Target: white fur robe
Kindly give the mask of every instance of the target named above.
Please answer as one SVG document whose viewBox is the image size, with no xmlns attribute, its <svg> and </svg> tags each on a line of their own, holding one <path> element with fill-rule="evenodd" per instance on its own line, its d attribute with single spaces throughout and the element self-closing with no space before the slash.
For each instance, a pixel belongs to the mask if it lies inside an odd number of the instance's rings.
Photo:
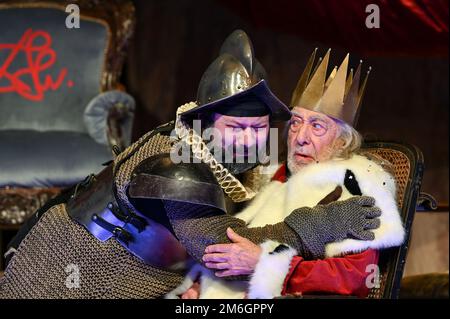
<svg viewBox="0 0 450 319">
<path fill-rule="evenodd" d="M 404 238 L 404 230 L 395 200 L 396 189 L 394 179 L 379 165 L 363 156 L 355 155 L 349 160 L 333 160 L 321 163 L 310 164 L 294 175 L 285 184 L 278 181 L 272 181 L 260 191 L 248 207 L 235 216 L 247 222 L 249 227 L 263 226 L 280 222 L 294 210 L 301 207 L 313 207 L 340 184 L 343 191 L 339 201 L 353 197 L 344 186 L 344 178 L 347 170 L 351 170 L 355 177 L 363 195 L 375 197 L 375 205 L 381 208 L 380 227 L 374 231 L 375 237 L 374 241 L 363 241 L 352 239 L 327 244 L 325 248 L 326 257 L 331 257 L 360 252 L 369 248 L 380 249 L 402 245 Z M 165 297 L 174 298 L 187 290 L 200 274 L 200 298 L 243 298 L 247 291 L 249 298 L 272 298 L 281 294 L 285 277 L 288 273 L 291 260 L 298 253 L 292 248 L 273 254 L 269 254 L 280 244 L 273 241 L 267 241 L 261 245 L 263 252 L 250 282 L 228 281 L 215 277 L 213 272 L 200 265 L 193 267 L 182 284 Z"/>
</svg>

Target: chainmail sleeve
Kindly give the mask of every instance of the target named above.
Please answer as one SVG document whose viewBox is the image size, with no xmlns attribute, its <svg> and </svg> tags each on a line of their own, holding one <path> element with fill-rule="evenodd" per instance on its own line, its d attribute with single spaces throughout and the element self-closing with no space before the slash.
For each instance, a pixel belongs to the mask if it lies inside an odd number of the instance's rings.
<svg viewBox="0 0 450 319">
<path fill-rule="evenodd" d="M 263 227 L 248 228 L 243 220 L 234 217 L 228 214 L 219 214 L 214 208 L 186 203 L 173 201 L 164 201 L 166 212 L 175 233 L 188 252 L 196 261 L 200 262 L 205 249 L 208 245 L 220 243 L 230 243 L 226 233 L 227 228 L 231 227 L 235 232 L 257 244 L 269 239 L 275 240 L 281 243 L 287 244 L 295 248 L 299 254 L 309 256 L 301 239 L 292 228 L 283 222 L 272 225 L 267 225 Z"/>
</svg>

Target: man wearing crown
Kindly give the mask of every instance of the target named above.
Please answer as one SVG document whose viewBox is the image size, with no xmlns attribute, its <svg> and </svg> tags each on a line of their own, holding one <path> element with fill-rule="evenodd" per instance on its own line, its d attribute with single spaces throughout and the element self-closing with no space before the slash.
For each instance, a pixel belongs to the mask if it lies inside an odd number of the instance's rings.
<svg viewBox="0 0 450 319">
<path fill-rule="evenodd" d="M 306 295 L 310 294 L 367 296 L 370 288 L 376 287 L 378 272 L 378 250 L 399 245 L 403 242 L 404 231 L 395 200 L 396 188 L 393 178 L 385 169 L 384 163 L 378 163 L 376 158 L 369 158 L 359 151 L 361 140 L 359 133 L 354 129 L 367 77 L 360 88 L 361 63 L 353 77 L 353 72 L 347 77 L 349 58 L 347 54 L 339 69 L 335 68 L 326 80 L 326 74 L 330 51 L 325 56 L 311 76 L 311 72 L 316 52 L 314 51 L 292 97 L 292 116 L 287 137 L 288 149 L 287 164 L 283 164 L 272 178 L 272 182 L 262 189 L 248 207 L 235 216 L 247 222 L 248 226 L 255 227 L 290 219 L 289 212 L 295 207 L 312 207 L 320 203 L 343 200 L 356 195 L 365 195 L 375 197 L 375 203 L 382 211 L 379 228 L 374 230 L 375 239 L 371 241 L 355 240 L 349 238 L 326 244 L 324 255 L 309 258 L 285 243 L 269 240 L 259 246 L 229 230 L 229 236 L 234 243 L 208 246 L 204 258 L 207 267 L 215 271 L 215 275 L 199 267 L 193 269 L 184 284 L 167 296 L 181 295 L 185 298 L 242 298 L 245 294 L 250 298 L 271 298 L 282 295 Z M 231 275 L 252 275 L 249 283 L 243 282 L 240 286 L 217 278 Z M 302 222 L 307 223 L 318 216 L 305 213 Z M 328 225 L 328 233 L 333 233 L 333 225 Z M 200 279 L 193 283 L 200 273 Z"/>
<path fill-rule="evenodd" d="M 245 221 L 229 215 L 228 204 L 249 201 L 255 194 L 243 181 L 241 174 L 249 171 L 259 163 L 237 162 L 237 158 L 248 158 L 254 144 L 265 145 L 268 139 L 268 128 L 271 122 L 289 120 L 291 116 L 289 109 L 273 95 L 264 79 L 264 70 L 253 54 L 253 48 L 247 34 L 238 30 L 229 36 L 222 46 L 220 55 L 207 69 L 200 82 L 196 103 L 189 103 L 179 108 L 176 121 L 159 127 L 145 135 L 123 152 L 103 171 L 61 195 L 37 212 L 18 238 L 4 276 L 0 280 L 0 297 L 9 298 L 154 298 L 163 296 L 182 282 L 189 256 L 200 262 L 208 245 L 229 242 L 226 232 L 228 227 L 257 244 L 269 239 L 287 244 L 307 259 L 324 255 L 327 244 L 350 237 L 369 241 L 375 237 L 371 230 L 378 228 L 376 218 L 382 213 L 374 205 L 373 198 L 357 195 L 335 204 L 293 208 L 284 220 L 261 227 L 248 227 Z M 218 131 L 232 129 L 231 138 L 218 138 L 214 149 L 199 136 L 205 128 L 195 129 L 195 118 Z M 218 155 L 220 148 L 232 151 L 233 162 L 222 164 Z M 178 151 L 183 150 L 188 145 L 187 160 L 178 161 Z M 303 218 L 312 212 L 315 217 L 308 221 Z"/>
</svg>

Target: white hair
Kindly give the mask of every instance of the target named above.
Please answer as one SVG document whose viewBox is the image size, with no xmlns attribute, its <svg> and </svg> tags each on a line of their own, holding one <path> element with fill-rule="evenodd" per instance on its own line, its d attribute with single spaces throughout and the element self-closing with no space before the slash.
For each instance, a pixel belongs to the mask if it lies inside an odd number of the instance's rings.
<svg viewBox="0 0 450 319">
<path fill-rule="evenodd" d="M 334 143 L 335 147 L 334 151 L 333 158 L 341 158 L 346 159 L 350 158 L 353 153 L 358 152 L 361 146 L 362 142 L 362 137 L 360 133 L 356 131 L 353 127 L 348 124 L 344 122 L 339 121 L 337 123 L 340 129 Z"/>
</svg>

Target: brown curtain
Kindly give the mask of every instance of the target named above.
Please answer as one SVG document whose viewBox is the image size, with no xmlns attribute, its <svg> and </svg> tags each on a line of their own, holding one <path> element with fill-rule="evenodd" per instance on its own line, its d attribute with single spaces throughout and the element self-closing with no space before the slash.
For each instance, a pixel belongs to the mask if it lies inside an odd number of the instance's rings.
<svg viewBox="0 0 450 319">
<path fill-rule="evenodd" d="M 353 52 L 358 52 L 366 56 L 377 55 L 426 55 L 430 56 L 441 55 L 448 56 L 449 8 L 449 0 L 326 0 L 309 0 L 305 1 L 293 0 L 280 0 L 275 2 L 270 0 L 219 0 L 223 5 L 229 8 L 258 28 L 265 28 L 300 36 L 308 40 L 324 42 L 332 46 L 338 46 Z M 370 13 L 366 11 L 366 7 L 371 4 L 379 6 L 380 28 L 367 28 L 365 22 Z"/>
<path fill-rule="evenodd" d="M 446 54 L 448 39 L 442 39 L 444 33 L 448 38 L 448 22 L 443 26 L 441 21 L 448 20 L 448 1 L 374 1 L 380 4 L 381 26 L 375 38 L 367 38 L 366 30 L 360 30 L 361 34 L 350 34 L 337 22 L 348 19 L 347 27 L 360 20 L 354 18 L 357 13 L 365 18 L 365 1 L 290 1 L 285 5 L 285 0 L 275 2 L 277 6 L 269 8 L 269 1 L 239 1 L 173 0 L 159 1 L 135 0 L 137 25 L 134 41 L 130 49 L 123 80 L 129 92 L 136 98 L 138 105 L 134 129 L 134 139 L 156 126 L 173 119 L 177 106 L 195 99 L 198 82 L 203 72 L 217 55 L 221 44 L 227 35 L 237 28 L 245 30 L 252 39 L 257 57 L 266 68 L 272 89 L 285 103 L 289 102 L 291 93 L 311 51 L 317 46 L 322 53 L 329 47 L 333 47 L 332 65 L 338 65 L 348 50 L 351 54 L 351 62 L 354 67 L 362 57 L 365 66 L 373 66 L 357 128 L 367 137 L 402 141 L 416 144 L 424 152 L 426 163 L 423 190 L 435 195 L 441 203 L 448 203 L 448 58 Z M 414 10 L 402 12 L 408 4 L 414 4 Z M 280 15 L 293 16 L 288 19 L 276 18 Z M 416 9 L 428 14 L 425 19 Z M 283 28 L 271 25 L 285 23 Z M 285 32 L 289 25 L 294 32 Z M 411 21 L 413 29 L 404 21 Z M 364 49 L 375 46 L 375 50 Z M 428 7 L 435 2 L 436 7 Z M 251 12 L 251 20 L 246 16 Z M 388 17 L 398 17 L 391 21 Z"/>
</svg>

